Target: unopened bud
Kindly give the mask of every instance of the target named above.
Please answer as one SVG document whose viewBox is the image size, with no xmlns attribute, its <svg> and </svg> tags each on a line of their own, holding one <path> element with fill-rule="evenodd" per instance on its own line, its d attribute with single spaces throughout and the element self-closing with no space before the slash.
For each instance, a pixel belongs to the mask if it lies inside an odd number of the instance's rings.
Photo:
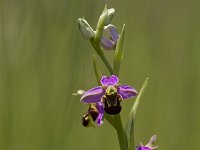
<svg viewBox="0 0 200 150">
<path fill-rule="evenodd" d="M 108 50 L 114 50 L 116 46 L 117 42 L 119 38 L 119 35 L 114 25 L 109 24 L 109 25 L 104 27 L 104 32 L 101 38 L 101 45 L 103 49 Z"/>
<path fill-rule="evenodd" d="M 95 35 L 97 40 L 99 40 L 101 37 L 102 33 L 104 29 L 104 26 L 108 25 L 110 22 L 113 16 L 114 16 L 115 10 L 114 8 L 108 9 L 107 10 L 107 5 L 106 5 L 102 13 L 99 18 L 96 31 L 96 35 Z"/>
<path fill-rule="evenodd" d="M 93 38 L 95 34 L 92 28 L 91 27 L 85 19 L 79 18 L 78 21 L 78 26 L 80 31 L 82 35 L 85 39 L 89 39 Z"/>
<path fill-rule="evenodd" d="M 111 8 L 107 10 L 107 14 L 108 14 L 105 24 L 105 26 L 109 24 L 113 17 L 115 13 L 115 9 L 113 8 Z"/>
</svg>

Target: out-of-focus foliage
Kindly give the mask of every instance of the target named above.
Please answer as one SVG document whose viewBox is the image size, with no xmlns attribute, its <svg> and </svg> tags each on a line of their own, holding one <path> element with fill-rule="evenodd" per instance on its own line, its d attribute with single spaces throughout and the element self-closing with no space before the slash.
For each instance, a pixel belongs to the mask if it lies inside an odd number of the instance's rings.
<svg viewBox="0 0 200 150">
<path fill-rule="evenodd" d="M 120 1 L 113 0 L 107 1 L 103 0 L 99 1 L 83 0 L 85 1 L 69 0 L 0 0 L 0 150 L 103 150 L 119 149 L 116 133 L 106 122 L 99 128 L 84 128 L 81 124 L 81 118 L 88 107 L 79 102 L 79 97 L 73 97 L 72 93 L 81 88 L 86 90 L 97 85 L 92 66 L 93 51 L 88 41 L 84 40 L 78 31 L 77 18 L 84 16 L 94 28 L 105 3 L 108 3 L 108 8 L 113 7 L 117 10 L 112 22 L 120 30 L 125 22 L 126 30 L 124 50 L 124 58 L 121 68 L 120 81 L 135 87 L 139 90 L 145 78 L 150 77 L 149 83 L 142 98 L 140 107 L 136 117 L 136 141 L 146 143 L 151 135 L 158 134 L 157 144 L 164 150 L 198 149 L 200 134 L 200 91 L 200 20 L 200 3 L 196 0 L 187 1 L 177 0 L 162 1 L 158 0 L 152 1 L 147 0 L 133 1 L 128 0 Z M 134 99 L 123 104 L 122 117 L 125 125 Z M 112 52 L 106 52 L 108 57 L 113 56 Z M 108 74 L 107 69 L 102 69 L 104 74 Z M 98 58 L 97 62 L 103 66 Z"/>
</svg>

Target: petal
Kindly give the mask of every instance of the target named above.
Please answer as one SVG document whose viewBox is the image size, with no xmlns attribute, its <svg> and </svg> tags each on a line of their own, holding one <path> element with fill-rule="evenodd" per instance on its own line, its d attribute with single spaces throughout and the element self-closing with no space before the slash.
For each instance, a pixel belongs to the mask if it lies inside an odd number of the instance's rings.
<svg viewBox="0 0 200 150">
<path fill-rule="evenodd" d="M 151 147 L 152 150 L 154 150 L 158 148 L 160 146 L 154 146 L 154 142 L 157 140 L 157 136 L 155 135 L 153 135 L 147 145 L 144 146 L 149 147 Z"/>
<path fill-rule="evenodd" d="M 138 148 L 137 146 L 137 150 L 153 150 L 151 148 L 143 146 L 139 146 Z"/>
<path fill-rule="evenodd" d="M 104 108 L 103 105 L 101 102 L 99 102 L 96 104 L 96 108 L 97 108 L 99 114 L 97 118 L 97 125 L 99 126 L 103 124 Z"/>
<path fill-rule="evenodd" d="M 101 84 L 104 86 L 112 85 L 116 85 L 117 84 L 119 80 L 117 76 L 113 75 L 111 76 L 102 76 L 101 80 Z"/>
<path fill-rule="evenodd" d="M 113 50 L 115 46 L 115 42 L 113 42 L 113 41 L 109 39 L 104 36 L 102 36 L 101 39 L 101 43 L 100 43 L 103 49 L 108 50 Z"/>
<path fill-rule="evenodd" d="M 99 86 L 94 88 L 93 88 L 89 90 L 83 94 L 80 100 L 81 101 L 85 103 L 95 103 L 100 101 L 102 96 L 104 95 L 105 91 L 101 86 Z"/>
<path fill-rule="evenodd" d="M 115 26 L 111 24 L 109 24 L 109 25 L 105 27 L 105 29 L 109 34 L 114 42 L 116 44 L 119 38 L 119 35 L 117 31 Z"/>
<path fill-rule="evenodd" d="M 153 135 L 147 145 L 151 146 L 151 144 L 152 146 L 157 139 L 157 136 L 155 135 Z"/>
<path fill-rule="evenodd" d="M 127 85 L 122 85 L 118 87 L 118 93 L 123 97 L 121 98 L 126 99 L 134 97 L 137 95 L 137 91 L 133 88 Z"/>
</svg>

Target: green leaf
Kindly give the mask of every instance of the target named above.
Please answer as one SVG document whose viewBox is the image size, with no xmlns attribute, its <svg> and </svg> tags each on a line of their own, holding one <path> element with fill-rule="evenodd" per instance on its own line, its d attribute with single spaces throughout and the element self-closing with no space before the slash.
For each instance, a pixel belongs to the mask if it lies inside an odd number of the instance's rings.
<svg viewBox="0 0 200 150">
<path fill-rule="evenodd" d="M 128 139 L 128 144 L 129 150 L 133 150 L 135 149 L 134 138 L 134 124 L 135 118 L 137 111 L 137 110 L 139 106 L 140 101 L 145 88 L 146 88 L 149 78 L 146 78 L 143 84 L 137 97 L 134 103 L 130 112 L 129 119 L 127 125 L 126 131 Z"/>
<path fill-rule="evenodd" d="M 106 58 L 99 45 L 98 42 L 96 42 L 94 38 L 91 38 L 90 41 L 94 49 L 97 53 L 107 68 L 111 76 L 112 74 L 113 76 L 113 70 L 110 64 Z"/>
<path fill-rule="evenodd" d="M 101 70 L 100 69 L 96 61 L 96 58 L 94 54 L 93 57 L 93 65 L 96 78 L 99 86 L 100 84 L 101 86 L 100 80 L 102 76 Z"/>
<path fill-rule="evenodd" d="M 116 46 L 114 60 L 114 64 L 113 68 L 114 74 L 118 76 L 119 74 L 121 63 L 123 56 L 124 49 L 123 48 L 124 42 L 125 28 L 125 24 L 124 24 L 119 38 Z"/>
</svg>

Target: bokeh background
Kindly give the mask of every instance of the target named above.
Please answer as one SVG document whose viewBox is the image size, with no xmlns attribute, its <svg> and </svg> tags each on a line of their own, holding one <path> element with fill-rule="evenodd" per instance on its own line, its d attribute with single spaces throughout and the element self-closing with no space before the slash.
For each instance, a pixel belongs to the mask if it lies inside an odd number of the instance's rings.
<svg viewBox="0 0 200 150">
<path fill-rule="evenodd" d="M 112 21 L 120 32 L 123 23 L 126 23 L 125 52 L 120 77 L 121 83 L 127 83 L 139 90 L 145 78 L 151 78 L 143 96 L 137 116 L 135 128 L 136 143 L 146 143 L 152 134 L 158 134 L 158 139 L 157 143 L 162 150 L 177 150 L 188 149 L 192 150 L 199 149 L 200 129 L 200 31 L 200 1 L 194 0 L 169 0 L 165 1 L 155 0 L 126 0 L 122 1 L 116 0 L 84 0 L 80 1 L 76 0 L 0 0 L 0 150 L 103 150 L 119 150 L 118 141 L 116 133 L 105 120 L 103 127 L 97 128 L 84 128 L 81 124 L 81 118 L 88 107 L 79 102 L 79 98 L 71 95 L 79 89 L 88 89 L 97 85 L 92 66 L 92 57 L 94 53 L 88 41 L 83 39 L 79 32 L 77 25 L 77 18 L 84 16 L 94 29 L 105 4 L 116 9 L 116 14 Z M 122 119 L 125 126 L 131 106 L 135 99 L 123 103 Z M 101 61 L 97 59 L 104 73 L 108 74 Z M 111 62 L 112 52 L 105 52 Z"/>
</svg>

